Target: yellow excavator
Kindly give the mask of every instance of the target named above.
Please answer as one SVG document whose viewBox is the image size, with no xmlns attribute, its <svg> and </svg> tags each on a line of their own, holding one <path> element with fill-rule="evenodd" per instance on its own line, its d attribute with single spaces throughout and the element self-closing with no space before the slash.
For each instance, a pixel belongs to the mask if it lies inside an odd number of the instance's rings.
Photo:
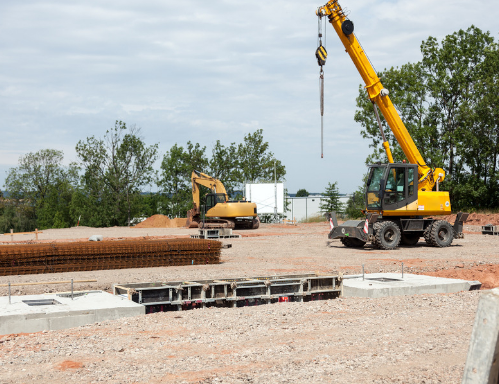
<svg viewBox="0 0 499 384">
<path fill-rule="evenodd" d="M 329 22 L 333 27 L 362 78 L 369 98 L 373 104 L 374 110 L 383 140 L 383 144 L 389 163 L 370 165 L 365 194 L 366 220 L 349 220 L 338 227 L 334 213 L 330 217 L 333 227 L 328 237 L 332 239 L 339 238 L 346 247 L 362 247 L 368 242 L 381 249 L 395 249 L 401 243 L 409 246 L 417 244 L 422 236 L 430 246 L 445 247 L 450 245 L 454 238 L 463 238 L 462 227 L 469 214 L 460 212 L 457 216 L 453 227 L 448 221 L 432 218 L 451 214 L 451 206 L 448 192 L 439 190 L 439 183 L 445 180 L 445 171 L 440 168 L 433 169 L 426 164 L 390 99 L 388 90 L 385 89 L 355 35 L 353 22 L 349 20 L 337 0 L 331 0 L 316 10 L 320 26 L 323 17 L 327 17 Z M 390 148 L 383 131 L 377 108 L 380 109 L 393 134 L 407 158 L 408 162 L 394 163 Z M 315 52 L 320 68 L 320 77 L 323 82 L 323 69 L 327 56 L 327 51 L 322 45 L 322 32 L 319 26 L 319 46 Z M 323 104 L 321 104 L 321 115 L 323 115 Z"/>
<path fill-rule="evenodd" d="M 191 175 L 192 188 L 193 208 L 187 212 L 187 226 L 194 228 L 214 229 L 218 228 L 241 229 L 258 229 L 260 221 L 257 214 L 257 204 L 247 201 L 229 201 L 225 188 L 221 181 L 201 172 L 194 170 Z M 200 191 L 199 186 L 207 187 L 211 191 L 204 197 L 204 208 L 202 213 L 201 211 Z"/>
</svg>

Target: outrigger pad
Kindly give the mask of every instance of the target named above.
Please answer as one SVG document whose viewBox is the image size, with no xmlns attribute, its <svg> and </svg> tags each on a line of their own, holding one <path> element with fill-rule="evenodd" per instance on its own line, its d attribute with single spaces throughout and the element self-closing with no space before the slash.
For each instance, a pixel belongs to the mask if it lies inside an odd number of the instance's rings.
<svg viewBox="0 0 499 384">
<path fill-rule="evenodd" d="M 456 219 L 453 227 L 454 233 L 454 238 L 464 238 L 463 229 L 463 224 L 468 218 L 470 213 L 466 213 L 460 212 L 456 215 Z"/>
</svg>

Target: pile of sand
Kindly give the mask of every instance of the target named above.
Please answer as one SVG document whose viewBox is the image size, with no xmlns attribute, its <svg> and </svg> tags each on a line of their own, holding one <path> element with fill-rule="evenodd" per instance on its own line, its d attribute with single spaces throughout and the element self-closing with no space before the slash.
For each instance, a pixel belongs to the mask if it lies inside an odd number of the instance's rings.
<svg viewBox="0 0 499 384">
<path fill-rule="evenodd" d="M 166 215 L 157 214 L 148 218 L 135 226 L 135 228 L 174 228 L 185 227 L 187 219 L 185 218 L 181 218 L 169 219 Z"/>
</svg>

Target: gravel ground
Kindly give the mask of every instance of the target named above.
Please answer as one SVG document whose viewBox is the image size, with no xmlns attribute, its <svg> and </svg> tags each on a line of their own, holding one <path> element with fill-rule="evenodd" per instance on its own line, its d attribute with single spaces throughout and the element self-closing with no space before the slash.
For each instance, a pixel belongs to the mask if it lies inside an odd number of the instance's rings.
<svg viewBox="0 0 499 384">
<path fill-rule="evenodd" d="M 448 294 L 370 299 L 351 298 L 303 303 L 286 303 L 231 309 L 220 308 L 162 313 L 99 323 L 72 329 L 23 335 L 0 335 L 0 383 L 45 382 L 70 382 L 148 383 L 152 382 L 197 383 L 458 383 L 461 379 L 478 300 L 482 291 Z M 242 239 L 229 239 L 232 248 L 222 250 L 222 264 L 216 265 L 137 269 L 0 277 L 0 283 L 96 279 L 98 283 L 82 284 L 79 289 L 110 289 L 113 283 L 119 283 L 237 277 L 337 270 L 347 273 L 358 273 L 363 263 L 369 272 L 391 272 L 400 270 L 403 261 L 406 272 L 421 272 L 495 264 L 499 264 L 499 237 L 467 233 L 465 239 L 455 241 L 450 248 L 440 249 L 426 247 L 423 242 L 414 247 L 383 251 L 367 247 L 361 250 L 344 248 L 338 241 L 327 242 L 327 223 L 292 226 L 266 225 L 255 231 L 240 231 Z M 39 240 L 83 239 L 97 233 L 109 238 L 152 236 L 185 236 L 197 231 L 188 229 L 148 229 L 116 228 L 96 229 L 82 227 L 69 229 L 44 231 Z M 17 294 L 65 291 L 68 287 L 53 285 L 19 287 Z M 15 241 L 28 240 L 23 235 L 15 235 Z M 1 287 L 0 294 L 5 295 L 6 289 Z"/>
</svg>

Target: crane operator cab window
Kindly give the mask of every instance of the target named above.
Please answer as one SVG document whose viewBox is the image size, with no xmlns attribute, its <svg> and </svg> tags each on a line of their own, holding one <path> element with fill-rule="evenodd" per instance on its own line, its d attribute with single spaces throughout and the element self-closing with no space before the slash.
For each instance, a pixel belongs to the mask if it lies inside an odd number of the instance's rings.
<svg viewBox="0 0 499 384">
<path fill-rule="evenodd" d="M 217 194 L 207 194 L 206 197 L 206 201 L 205 206 L 207 211 L 212 208 L 218 203 L 223 203 L 226 201 L 225 194 L 221 193 Z"/>
<path fill-rule="evenodd" d="M 405 175 L 406 167 L 391 167 L 388 173 L 385 187 L 384 200 L 384 204 L 394 204 L 401 201 L 405 199 Z"/>
<path fill-rule="evenodd" d="M 366 193 L 367 207 L 369 209 L 381 209 L 381 202 L 379 197 L 382 180 L 387 166 L 383 166 L 375 167 L 371 167 L 367 183 L 367 189 Z"/>
</svg>

